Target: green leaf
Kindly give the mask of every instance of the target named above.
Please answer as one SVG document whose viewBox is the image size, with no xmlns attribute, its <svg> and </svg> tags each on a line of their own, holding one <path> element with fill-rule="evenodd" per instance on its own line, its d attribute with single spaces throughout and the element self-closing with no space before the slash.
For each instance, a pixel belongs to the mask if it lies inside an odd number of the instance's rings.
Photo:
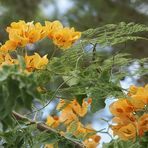
<svg viewBox="0 0 148 148">
<path fill-rule="evenodd" d="M 93 97 L 91 106 L 91 110 L 94 114 L 96 111 L 100 111 L 99 110 L 104 108 L 105 106 L 105 100 L 104 97 L 103 99 L 101 95 L 99 99 L 99 95 L 98 98 L 94 97 Z"/>
<path fill-rule="evenodd" d="M 23 108 L 31 110 L 32 104 L 34 98 L 39 99 L 41 99 L 41 97 L 39 93 L 37 91 L 37 83 L 35 78 L 33 74 L 28 74 L 22 71 L 18 65 L 6 65 L 8 66 L 3 66 L 0 71 L 0 97 L 1 101 L 0 110 L 0 120 L 4 125 L 4 127 L 8 127 L 5 125 L 11 125 L 11 122 L 7 122 L 6 124 L 5 120 L 9 118 L 9 121 L 11 121 L 11 112 L 17 108 Z"/>
<path fill-rule="evenodd" d="M 103 146 L 103 148 L 147 148 L 142 146 L 141 145 L 137 140 L 136 142 L 132 141 L 124 141 L 117 139 L 113 140 L 112 141 L 108 143 L 104 143 Z"/>
<path fill-rule="evenodd" d="M 145 25 L 137 24 L 133 23 L 129 23 L 121 22 L 118 24 L 108 24 L 104 26 L 96 28 L 97 29 L 89 29 L 83 32 L 82 34 L 82 38 L 84 43 L 94 43 L 92 44 L 98 43 L 103 46 L 110 46 L 125 42 L 126 41 L 130 40 L 135 41 L 139 39 L 146 39 L 143 37 L 139 37 L 136 33 L 148 31 L 148 27 Z"/>
<path fill-rule="evenodd" d="M 82 106 L 83 100 L 84 99 L 88 96 L 85 94 L 79 94 L 81 95 L 76 95 L 76 99 L 78 103 Z"/>
</svg>

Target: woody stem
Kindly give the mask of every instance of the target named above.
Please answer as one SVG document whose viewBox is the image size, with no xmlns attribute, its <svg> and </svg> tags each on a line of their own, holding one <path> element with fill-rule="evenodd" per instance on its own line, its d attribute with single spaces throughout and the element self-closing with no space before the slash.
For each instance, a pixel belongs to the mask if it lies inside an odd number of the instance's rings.
<svg viewBox="0 0 148 148">
<path fill-rule="evenodd" d="M 72 140 L 66 137 L 59 134 L 56 130 L 51 128 L 45 124 L 43 123 L 37 123 L 37 122 L 30 119 L 14 111 L 12 112 L 12 116 L 14 116 L 16 120 L 20 121 L 23 120 L 27 120 L 25 121 L 29 122 L 30 126 L 32 124 L 36 124 L 37 129 L 40 131 L 44 131 L 48 133 L 55 133 L 59 135 L 60 136 L 65 138 L 65 140 L 67 140 L 74 144 L 75 147 L 78 148 L 85 148 L 85 147 L 82 143 L 75 141 Z"/>
</svg>

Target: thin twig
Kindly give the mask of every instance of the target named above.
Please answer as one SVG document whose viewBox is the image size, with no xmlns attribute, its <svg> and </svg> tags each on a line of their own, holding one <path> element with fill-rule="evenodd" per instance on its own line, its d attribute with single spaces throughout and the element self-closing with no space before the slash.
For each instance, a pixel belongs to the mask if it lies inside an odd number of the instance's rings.
<svg viewBox="0 0 148 148">
<path fill-rule="evenodd" d="M 72 140 L 67 137 L 60 135 L 56 130 L 51 128 L 45 124 L 43 123 L 38 123 L 20 114 L 14 111 L 13 110 L 12 114 L 15 118 L 15 119 L 19 121 L 21 120 L 25 120 L 30 124 L 28 125 L 35 124 L 36 124 L 37 129 L 40 131 L 44 131 L 48 133 L 55 133 L 62 137 L 63 137 L 67 140 L 71 141 L 75 146 L 77 148 L 85 148 L 85 147 L 82 143 L 75 141 Z"/>
<path fill-rule="evenodd" d="M 32 113 L 28 113 L 25 115 L 29 115 L 40 111 L 47 107 L 51 102 L 51 100 L 52 102 L 60 88 L 70 80 L 74 77 L 73 76 L 71 77 L 59 85 L 55 92 L 54 93 L 51 99 L 42 107 L 41 108 L 31 112 Z"/>
</svg>

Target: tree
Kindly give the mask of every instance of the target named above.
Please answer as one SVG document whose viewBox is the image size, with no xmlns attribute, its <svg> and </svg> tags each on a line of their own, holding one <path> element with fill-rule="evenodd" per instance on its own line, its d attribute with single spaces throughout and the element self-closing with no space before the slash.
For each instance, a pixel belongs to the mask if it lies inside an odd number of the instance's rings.
<svg viewBox="0 0 148 148">
<path fill-rule="evenodd" d="M 13 22 L 7 29 L 9 36 L 8 40 L 0 47 L 0 98 L 1 102 L 0 111 L 0 121 L 2 126 L 0 134 L 1 139 L 0 144 L 5 147 L 39 147 L 43 146 L 48 147 L 81 147 L 95 148 L 100 141 L 100 136 L 96 133 L 105 133 L 111 136 L 108 130 L 112 128 L 114 135 L 118 135 L 118 139 L 113 140 L 108 144 L 104 144 L 103 147 L 120 147 L 131 146 L 144 148 L 148 144 L 147 137 L 148 130 L 147 125 L 148 85 L 141 87 L 131 86 L 128 90 L 124 90 L 120 85 L 120 80 L 127 76 L 134 76 L 138 74 L 140 76 L 147 74 L 147 69 L 143 66 L 139 67 L 136 71 L 132 72 L 128 70 L 127 66 L 134 62 L 147 66 L 148 58 L 138 59 L 129 58 L 130 55 L 118 51 L 112 55 L 102 54 L 96 50 L 98 45 L 102 47 L 118 45 L 129 40 L 134 41 L 138 39 L 147 39 L 142 36 L 139 36 L 135 33 L 143 32 L 147 32 L 148 26 L 132 23 L 127 23 L 109 24 L 93 29 L 89 29 L 83 32 L 76 31 L 72 28 L 64 27 L 59 21 L 49 22 L 47 20 L 43 26 L 38 22 L 36 23 L 21 21 L 17 22 Z M 108 121 L 104 121 L 108 123 L 109 128 L 96 131 L 91 127 L 83 124 L 81 120 L 86 114 L 90 107 L 92 113 L 102 109 L 105 105 L 105 99 L 108 95 L 119 99 L 110 106 L 110 110 L 114 117 L 113 120 L 118 125 L 113 125 Z M 42 56 L 38 53 L 33 52 L 30 56 L 27 46 L 45 40 L 53 42 L 54 49 L 60 51 L 58 56 L 52 55 L 48 57 L 47 55 Z M 58 104 L 56 108 L 56 112 L 48 116 L 46 121 L 40 121 L 41 115 L 41 111 L 53 101 L 58 99 Z"/>
</svg>

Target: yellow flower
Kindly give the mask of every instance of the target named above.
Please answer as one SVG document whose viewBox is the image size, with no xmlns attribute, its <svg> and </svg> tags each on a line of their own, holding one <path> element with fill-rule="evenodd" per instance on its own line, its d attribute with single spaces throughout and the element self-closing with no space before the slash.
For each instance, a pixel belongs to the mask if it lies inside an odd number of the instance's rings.
<svg viewBox="0 0 148 148">
<path fill-rule="evenodd" d="M 34 70 L 35 69 L 43 69 L 45 65 L 49 64 L 48 63 L 48 60 L 47 55 L 46 55 L 42 57 L 37 53 L 35 53 L 35 54 L 31 56 L 27 56 L 27 54 L 25 57 L 26 69 L 30 72 Z"/>
<path fill-rule="evenodd" d="M 65 123 L 63 124 L 68 124 L 75 120 L 76 122 L 78 119 L 78 118 L 74 112 L 72 110 L 70 106 L 68 106 L 62 110 L 59 118 L 60 122 Z"/>
<path fill-rule="evenodd" d="M 58 148 L 58 146 L 54 144 L 46 144 L 44 148 Z"/>
<path fill-rule="evenodd" d="M 81 33 L 74 30 L 74 28 L 71 28 L 71 29 L 67 27 L 64 28 L 59 30 L 55 32 L 53 36 L 53 40 L 54 44 L 63 49 L 66 49 L 71 47 L 74 42 L 80 38 L 81 34 Z"/>
<path fill-rule="evenodd" d="M 70 102 L 66 102 L 65 100 L 61 99 L 60 100 L 60 101 L 58 105 L 57 106 L 57 110 L 61 110 L 60 121 L 66 123 L 64 124 L 68 124 L 74 120 L 78 120 L 78 119 L 77 115 L 82 117 L 87 113 L 88 107 L 91 102 L 89 98 L 88 103 L 87 101 L 83 101 L 82 106 L 80 106 L 78 102 L 77 103 L 76 99 Z"/>
<path fill-rule="evenodd" d="M 7 27 L 6 31 L 9 33 L 9 40 L 11 40 L 11 42 L 16 42 L 14 43 L 18 46 L 25 46 L 29 43 L 34 43 L 40 40 L 46 36 L 46 33 L 44 27 L 39 23 L 33 24 L 33 22 L 29 22 L 27 23 L 24 21 L 18 21 L 20 22 L 15 22 L 11 23 L 10 27 Z"/>
<path fill-rule="evenodd" d="M 134 139 L 136 136 L 136 128 L 134 124 L 130 123 L 126 125 L 120 125 L 112 126 L 112 128 L 114 135 L 118 135 L 120 137 L 118 138 L 122 138 L 121 139 L 126 141 L 127 140 Z"/>
<path fill-rule="evenodd" d="M 48 116 L 46 122 L 47 125 L 55 128 L 59 126 L 60 122 L 59 121 L 59 117 L 57 116 L 51 117 L 53 116 Z"/>
<path fill-rule="evenodd" d="M 45 21 L 45 29 L 47 33 L 47 35 L 49 39 L 53 39 L 54 34 L 58 31 L 62 29 L 63 29 L 63 25 L 58 21 L 51 22 L 49 21 Z"/>
<path fill-rule="evenodd" d="M 97 135 L 93 138 L 90 138 L 85 140 L 83 143 L 86 147 L 87 148 L 96 148 L 98 145 L 101 138 L 99 138 L 101 137 Z"/>
<path fill-rule="evenodd" d="M 37 53 L 35 53 L 34 58 L 34 66 L 36 69 L 40 69 L 44 68 L 45 65 L 47 65 L 48 61 L 47 55 L 46 55 L 42 57 L 39 57 L 41 56 Z"/>
<path fill-rule="evenodd" d="M 82 123 L 78 121 L 79 122 L 75 122 L 74 120 L 75 126 L 78 128 L 74 131 L 73 132 L 72 134 L 76 136 L 79 134 L 77 133 L 85 133 L 86 131 L 86 129 L 84 129 Z M 67 127 L 66 132 L 70 132 L 71 130 L 72 127 L 73 129 L 72 125 L 73 127 L 73 122 L 71 122 Z M 79 132 L 80 131 L 82 132 Z"/>
<path fill-rule="evenodd" d="M 64 107 L 68 106 L 67 105 L 65 100 L 64 99 L 60 99 L 60 100 L 56 108 L 58 110 L 60 110 Z M 66 105 L 67 106 L 65 106 L 65 105 Z"/>
<path fill-rule="evenodd" d="M 89 125 L 85 127 L 79 120 L 78 116 L 84 116 L 87 112 L 88 106 L 91 104 L 92 100 L 90 97 L 87 101 L 85 101 L 83 100 L 82 106 L 80 106 L 76 99 L 72 101 L 68 101 L 63 99 L 60 99 L 60 101 L 57 106 L 57 109 L 61 111 L 59 118 L 60 123 L 64 123 L 64 124 L 66 127 L 66 132 L 61 131 L 60 133 L 63 137 L 64 136 L 68 133 L 73 129 L 73 124 L 75 124 L 76 128 L 72 133 L 75 137 L 83 140 L 83 142 L 83 143 L 86 147 L 87 148 L 96 148 L 99 143 L 100 139 L 101 139 L 100 136 L 96 135 L 96 131 Z M 49 125 L 54 125 L 54 121 L 51 117 L 47 119 L 49 120 L 48 126 Z M 82 139 L 86 139 L 84 140 Z M 51 144 L 50 146 L 52 146 Z M 74 121 L 76 122 L 73 122 Z"/>
<path fill-rule="evenodd" d="M 38 92 L 41 93 L 45 93 L 46 92 L 46 88 L 42 86 L 38 86 L 37 89 Z"/>
<path fill-rule="evenodd" d="M 140 110 L 143 109 L 147 104 L 148 106 L 148 85 L 144 86 L 146 87 L 138 87 L 136 92 L 134 93 L 136 94 L 131 95 L 131 99 L 130 99 L 132 104 L 133 104 L 136 109 L 136 110 Z"/>
<path fill-rule="evenodd" d="M 48 38 L 53 40 L 54 44 L 61 48 L 66 49 L 70 47 L 71 47 L 71 46 L 74 42 L 80 38 L 81 34 L 81 33 L 74 30 L 74 28 L 69 28 L 67 27 L 63 28 L 63 25 L 58 21 L 51 22 L 47 21 L 45 21 L 45 29 L 47 33 Z"/>
<path fill-rule="evenodd" d="M 46 144 L 44 148 L 54 148 L 54 145 L 52 144 Z"/>
<path fill-rule="evenodd" d="M 7 65 L 18 64 L 18 60 L 17 59 L 13 59 L 10 55 L 9 53 L 2 53 L 1 51 L 0 56 L 0 65 L 2 66 L 3 65 Z"/>
<path fill-rule="evenodd" d="M 71 47 L 71 46 L 74 42 L 80 38 L 81 34 L 81 33 L 74 30 L 74 28 L 71 28 L 71 29 L 67 27 L 63 28 L 63 25 L 58 21 L 51 22 L 47 21 L 45 21 L 45 25 L 43 27 L 40 23 L 26 22 L 21 20 L 18 22 L 12 22 L 9 27 L 8 26 L 6 30 L 9 34 L 9 40 L 3 45 L 2 49 L 5 50 L 14 50 L 19 46 L 23 47 L 27 45 L 29 43 L 34 43 L 48 36 L 48 38 L 53 40 L 54 44 L 55 44 L 61 48 L 65 49 Z"/>
<path fill-rule="evenodd" d="M 76 128 L 75 132 L 74 130 L 72 134 L 76 137 L 79 137 L 79 135 L 83 135 L 82 136 L 83 139 L 86 135 L 86 134 L 91 132 L 95 130 L 90 129 L 92 130 L 90 130 L 86 129 L 81 122 L 78 121 L 75 123 L 77 128 Z M 66 132 L 68 132 L 69 133 L 73 125 L 73 122 L 71 122 L 67 127 Z"/>
<path fill-rule="evenodd" d="M 84 127 L 82 123 L 78 121 L 79 122 L 75 123 L 77 127 L 78 128 L 74 131 L 73 132 L 72 134 L 76 137 L 78 137 L 80 139 L 85 139 L 83 142 L 84 145 L 88 148 L 96 148 L 97 144 L 98 145 L 101 138 L 98 134 L 97 136 L 96 133 L 94 129 L 92 127 L 88 126 Z M 73 122 L 68 126 L 67 127 L 66 133 L 67 132 L 69 133 L 72 127 L 71 126 L 73 125 L 70 125 L 74 123 Z M 87 135 L 89 135 L 90 133 L 90 136 Z M 86 137 L 87 136 L 87 139 Z"/>
<path fill-rule="evenodd" d="M 80 104 L 75 100 L 74 100 L 71 102 L 73 111 L 78 115 L 82 117 L 87 113 L 88 109 L 89 103 L 83 100 L 82 106 L 80 106 Z"/>
<path fill-rule="evenodd" d="M 17 43 L 14 41 L 9 40 L 5 42 L 5 44 L 0 47 L 0 50 L 3 51 L 15 50 L 17 46 Z"/>
<path fill-rule="evenodd" d="M 135 121 L 135 118 L 133 114 L 134 110 L 134 107 L 129 100 L 125 99 L 119 99 L 119 100 L 115 102 L 110 105 L 110 110 L 113 115 L 118 117 L 125 121 L 126 122 L 132 121 L 131 122 Z"/>
<path fill-rule="evenodd" d="M 0 49 L 0 65 L 5 61 L 5 57 L 7 53 L 8 52 L 1 51 Z"/>
<path fill-rule="evenodd" d="M 28 43 L 28 39 L 26 37 L 26 32 L 28 28 L 27 27 L 27 23 L 26 25 L 25 21 L 20 21 L 18 22 L 12 22 L 10 25 L 10 27 L 7 27 L 6 31 L 9 33 L 9 40 L 13 41 L 11 42 L 16 42 L 16 44 L 20 46 L 24 46 Z"/>
<path fill-rule="evenodd" d="M 141 113 L 144 111 L 143 108 L 147 106 L 148 104 L 148 85 L 144 86 L 146 87 L 141 87 L 131 86 L 128 94 L 131 97 L 127 100 L 128 99 L 121 99 L 117 101 L 110 105 L 110 109 L 111 113 L 115 116 L 112 120 L 112 121 L 117 124 L 112 126 L 111 125 L 114 135 L 118 135 L 122 140 L 126 140 L 133 139 L 137 136 L 135 135 L 142 136 L 143 136 L 146 131 L 147 133 L 148 129 L 148 114 L 144 112 L 144 113 L 142 116 Z M 142 110 L 142 112 L 140 111 Z"/>
<path fill-rule="evenodd" d="M 146 133 L 148 130 L 148 113 L 147 113 L 143 115 L 139 118 L 138 123 L 138 128 L 139 136 L 143 136 L 145 131 Z"/>
<path fill-rule="evenodd" d="M 92 136 L 84 141 L 83 143 L 86 147 L 87 148 L 96 148 L 98 145 L 100 141 L 101 137 L 99 135 L 95 135 L 93 136 Z"/>
<path fill-rule="evenodd" d="M 135 94 L 136 94 L 136 93 L 138 89 L 139 88 L 133 85 L 131 85 L 129 89 L 128 95 L 131 96 Z"/>
</svg>

